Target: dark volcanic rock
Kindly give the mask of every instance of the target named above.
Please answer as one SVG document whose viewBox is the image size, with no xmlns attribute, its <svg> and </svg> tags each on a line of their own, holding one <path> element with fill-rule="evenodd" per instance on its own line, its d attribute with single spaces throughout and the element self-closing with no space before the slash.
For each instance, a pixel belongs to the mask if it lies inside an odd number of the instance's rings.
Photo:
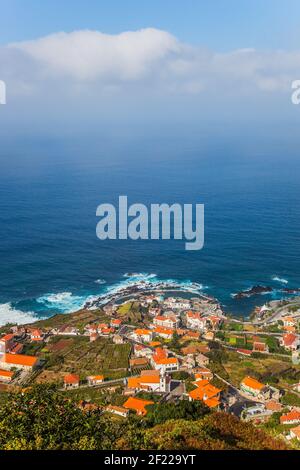
<svg viewBox="0 0 300 470">
<path fill-rule="evenodd" d="M 242 291 L 239 292 L 233 295 L 233 298 L 237 299 L 241 299 L 251 297 L 251 296 L 263 294 L 272 292 L 273 290 L 273 288 L 269 286 L 264 286 L 256 285 L 249 289 Z"/>
</svg>

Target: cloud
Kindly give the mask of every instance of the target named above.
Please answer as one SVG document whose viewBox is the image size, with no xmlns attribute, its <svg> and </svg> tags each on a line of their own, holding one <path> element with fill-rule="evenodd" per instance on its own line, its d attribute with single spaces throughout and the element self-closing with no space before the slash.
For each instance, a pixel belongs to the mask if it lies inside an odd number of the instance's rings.
<svg viewBox="0 0 300 470">
<path fill-rule="evenodd" d="M 95 31 L 85 30 L 68 33 L 61 32 L 34 40 L 10 44 L 0 47 L 0 78 L 8 81 L 11 86 L 10 91 L 16 95 L 34 94 L 51 87 L 55 89 L 78 95 L 89 90 L 89 94 L 97 93 L 109 96 L 127 93 L 135 94 L 142 93 L 148 94 L 152 92 L 173 95 L 202 95 L 206 93 L 216 96 L 216 91 L 222 90 L 222 94 L 233 95 L 257 93 L 282 93 L 290 91 L 291 82 L 300 76 L 300 51 L 258 51 L 254 49 L 242 49 L 224 53 L 220 53 L 197 46 L 182 43 L 168 32 L 152 28 L 126 32 L 115 35 L 110 35 Z"/>
<path fill-rule="evenodd" d="M 126 32 L 116 35 L 109 35 L 94 31 L 77 31 L 70 33 L 58 33 L 37 40 L 12 44 L 8 46 L 8 49 L 21 51 L 42 65 L 51 76 L 67 76 L 79 81 L 103 79 L 117 79 L 121 81 L 142 79 L 154 65 L 156 65 L 170 53 L 178 53 L 180 48 L 179 44 L 173 36 L 166 32 L 154 29 L 145 29 L 135 32 Z"/>
</svg>

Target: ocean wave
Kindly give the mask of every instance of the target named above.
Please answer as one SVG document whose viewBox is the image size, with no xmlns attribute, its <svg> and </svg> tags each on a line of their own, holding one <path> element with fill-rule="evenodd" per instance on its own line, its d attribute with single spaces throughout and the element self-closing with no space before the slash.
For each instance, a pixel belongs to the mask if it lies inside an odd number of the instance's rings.
<svg viewBox="0 0 300 470">
<path fill-rule="evenodd" d="M 288 280 L 284 278 L 280 278 L 280 277 L 275 275 L 275 276 L 272 277 L 272 280 L 275 281 L 285 284 L 288 284 L 289 281 Z"/>
<path fill-rule="evenodd" d="M 157 278 L 157 274 L 153 273 L 146 273 L 140 272 L 142 273 L 126 273 L 122 276 L 125 278 L 137 279 L 139 278 L 144 280 L 149 279 Z"/>
<path fill-rule="evenodd" d="M 102 279 L 98 279 L 93 282 L 99 285 L 101 285 L 106 284 L 106 280 Z"/>
<path fill-rule="evenodd" d="M 42 296 L 36 299 L 37 302 L 44 305 L 47 309 L 51 310 L 55 310 L 62 313 L 71 313 L 80 309 L 83 307 L 89 296 L 77 296 L 72 294 L 72 292 L 62 292 L 60 293 L 49 293 Z"/>
<path fill-rule="evenodd" d="M 33 312 L 25 312 L 17 309 L 13 307 L 11 303 L 6 303 L 4 304 L 0 304 L 0 326 L 6 325 L 7 323 L 18 324 L 23 324 L 32 323 L 38 320 L 43 319 Z"/>
<path fill-rule="evenodd" d="M 202 291 L 208 287 L 198 283 L 187 280 L 181 281 L 173 279 L 159 279 L 156 274 L 140 273 L 127 273 L 122 277 L 126 279 L 109 286 L 104 287 L 102 293 L 90 297 L 87 301 L 85 305 L 88 309 L 95 305 L 99 306 L 106 303 L 111 300 L 116 296 L 119 296 L 128 292 L 128 289 L 132 288 L 143 291 L 164 290 L 164 289 L 185 292 L 190 294 L 199 295 Z"/>
</svg>

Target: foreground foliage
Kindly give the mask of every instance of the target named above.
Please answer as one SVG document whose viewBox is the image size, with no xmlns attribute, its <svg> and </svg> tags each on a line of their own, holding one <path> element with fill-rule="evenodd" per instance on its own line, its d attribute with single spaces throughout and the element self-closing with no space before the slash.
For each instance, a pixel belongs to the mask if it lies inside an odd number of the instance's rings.
<svg viewBox="0 0 300 470">
<path fill-rule="evenodd" d="M 255 428 L 249 423 L 243 423 L 233 416 L 222 413 L 210 413 L 200 404 L 190 404 L 186 402 L 182 402 L 177 405 L 161 404 L 154 410 L 149 410 L 148 417 L 142 420 L 131 414 L 127 420 L 111 416 L 98 410 L 88 413 L 84 412 L 70 399 L 62 392 L 57 392 L 53 386 L 38 385 L 23 393 L 11 394 L 5 402 L 0 405 L 0 450 L 69 449 L 75 450 L 118 449 L 242 449 L 284 449 L 285 445 L 281 441 L 275 440 L 267 435 L 262 431 Z"/>
</svg>

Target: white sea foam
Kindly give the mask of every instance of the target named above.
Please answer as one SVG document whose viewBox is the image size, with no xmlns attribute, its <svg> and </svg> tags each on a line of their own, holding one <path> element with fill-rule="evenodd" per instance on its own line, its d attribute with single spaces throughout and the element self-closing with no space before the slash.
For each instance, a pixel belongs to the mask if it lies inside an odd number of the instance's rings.
<svg viewBox="0 0 300 470">
<path fill-rule="evenodd" d="M 105 284 L 106 284 L 106 281 L 103 279 L 98 279 L 94 281 L 95 283 L 100 285 Z"/>
<path fill-rule="evenodd" d="M 26 312 L 16 309 L 9 302 L 4 304 L 0 304 L 0 327 L 8 323 L 19 324 L 23 324 L 32 323 L 36 321 L 42 319 L 33 312 Z"/>
<path fill-rule="evenodd" d="M 275 275 L 275 276 L 272 277 L 272 280 L 275 281 L 285 284 L 288 284 L 288 280 L 284 278 L 280 278 L 280 277 Z"/>
<path fill-rule="evenodd" d="M 71 292 L 63 292 L 59 293 L 50 293 L 40 297 L 36 301 L 39 303 L 44 305 L 49 309 L 50 309 L 65 313 L 70 313 L 78 310 L 83 307 L 87 299 L 87 297 L 73 295 Z"/>
</svg>

